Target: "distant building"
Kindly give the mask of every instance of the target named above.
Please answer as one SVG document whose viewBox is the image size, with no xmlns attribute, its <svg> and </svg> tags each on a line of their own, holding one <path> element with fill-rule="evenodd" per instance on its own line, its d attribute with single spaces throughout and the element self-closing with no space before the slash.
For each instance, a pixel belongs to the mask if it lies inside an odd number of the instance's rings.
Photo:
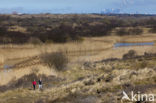
<svg viewBox="0 0 156 103">
<path fill-rule="evenodd" d="M 111 8 L 113 9 L 103 9 L 105 10 L 101 11 L 101 14 L 118 14 L 122 11 L 119 9 L 115 9 Z"/>
<path fill-rule="evenodd" d="M 13 11 L 12 14 L 15 15 L 23 15 L 23 13 L 20 13 L 16 11 Z"/>
<path fill-rule="evenodd" d="M 19 13 L 15 11 L 12 12 L 13 15 L 17 15 Z"/>
</svg>

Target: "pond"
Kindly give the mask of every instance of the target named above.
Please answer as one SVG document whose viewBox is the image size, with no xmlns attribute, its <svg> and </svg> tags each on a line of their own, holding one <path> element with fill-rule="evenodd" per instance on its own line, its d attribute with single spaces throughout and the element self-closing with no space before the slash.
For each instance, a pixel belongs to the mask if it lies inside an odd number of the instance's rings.
<svg viewBox="0 0 156 103">
<path fill-rule="evenodd" d="M 5 64 L 3 67 L 4 68 L 4 72 L 8 72 L 12 70 L 10 69 L 14 66 L 8 65 Z"/>
<path fill-rule="evenodd" d="M 115 49 L 117 47 L 121 47 L 134 46 L 143 46 L 147 45 L 152 46 L 154 45 L 154 42 L 144 42 L 140 43 L 115 43 L 114 45 Z"/>
</svg>

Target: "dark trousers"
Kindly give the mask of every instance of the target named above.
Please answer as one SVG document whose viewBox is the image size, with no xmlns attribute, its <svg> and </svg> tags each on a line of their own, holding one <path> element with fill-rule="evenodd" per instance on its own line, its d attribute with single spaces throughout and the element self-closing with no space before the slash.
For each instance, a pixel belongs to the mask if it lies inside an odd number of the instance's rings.
<svg viewBox="0 0 156 103">
<path fill-rule="evenodd" d="M 37 85 L 33 85 L 34 90 L 35 90 L 36 86 Z"/>
</svg>

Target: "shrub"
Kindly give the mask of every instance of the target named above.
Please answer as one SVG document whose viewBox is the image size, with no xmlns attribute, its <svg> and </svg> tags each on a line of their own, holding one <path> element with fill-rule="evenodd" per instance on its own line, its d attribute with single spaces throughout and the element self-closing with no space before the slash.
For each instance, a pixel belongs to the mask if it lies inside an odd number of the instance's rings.
<svg viewBox="0 0 156 103">
<path fill-rule="evenodd" d="M 51 40 L 47 40 L 46 39 L 45 43 L 49 44 L 54 42 Z"/>
<path fill-rule="evenodd" d="M 42 42 L 39 38 L 33 37 L 31 37 L 28 41 L 28 43 L 36 45 L 41 44 L 42 44 Z"/>
<path fill-rule="evenodd" d="M 105 82 L 109 82 L 113 80 L 114 77 L 112 76 L 114 75 L 108 74 L 105 79 Z"/>
<path fill-rule="evenodd" d="M 139 66 L 139 68 L 144 68 L 148 66 L 148 63 L 145 61 L 142 62 L 138 64 Z"/>
<path fill-rule="evenodd" d="M 41 55 L 41 58 L 44 63 L 50 67 L 55 67 L 55 69 L 59 71 L 63 70 L 66 66 L 68 62 L 68 59 L 66 55 L 61 52 L 54 52 L 52 53 L 45 53 Z"/>
<path fill-rule="evenodd" d="M 57 33 L 53 35 L 52 34 L 51 40 L 56 43 L 64 43 L 72 40 L 71 39 L 71 38 L 69 34 L 65 33 Z"/>
<path fill-rule="evenodd" d="M 150 28 L 149 32 L 152 33 L 156 33 L 156 27 L 151 27 L 153 28 Z"/>
<path fill-rule="evenodd" d="M 126 59 L 136 57 L 136 51 L 132 50 L 129 50 L 128 53 L 127 53 L 123 55 L 123 59 Z"/>
<path fill-rule="evenodd" d="M 0 26 L 0 34 L 1 36 L 5 34 L 7 32 L 7 28 Z"/>
<path fill-rule="evenodd" d="M 118 29 L 116 32 L 117 35 L 122 36 L 129 34 L 129 32 L 124 28 L 120 28 L 122 29 Z"/>
<path fill-rule="evenodd" d="M 130 29 L 122 28 L 121 28 L 116 31 L 117 35 L 121 36 L 126 35 L 139 35 L 143 33 L 143 30 L 141 28 L 135 27 L 133 28 L 128 28 Z"/>
<path fill-rule="evenodd" d="M 137 28 L 132 28 L 127 31 L 132 35 L 139 35 L 143 33 L 143 30 L 141 28 L 135 27 Z"/>
</svg>

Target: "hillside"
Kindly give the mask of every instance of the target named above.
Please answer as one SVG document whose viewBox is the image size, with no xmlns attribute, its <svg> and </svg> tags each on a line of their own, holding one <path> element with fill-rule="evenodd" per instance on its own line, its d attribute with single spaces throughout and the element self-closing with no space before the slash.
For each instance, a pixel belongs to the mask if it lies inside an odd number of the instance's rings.
<svg viewBox="0 0 156 103">
<path fill-rule="evenodd" d="M 31 84 L 30 82 L 25 80 L 30 80 L 33 78 L 37 78 L 37 74 L 31 73 L 33 74 L 26 75 L 9 84 L 7 87 L 3 86 L 0 87 L 0 91 L 2 92 L 0 95 L 0 102 L 3 103 L 39 103 L 107 103 L 111 101 L 113 103 L 119 103 L 121 102 L 122 92 L 123 90 L 127 92 L 128 93 L 132 90 L 140 91 L 142 93 L 151 93 L 149 92 L 155 93 L 155 88 L 156 76 L 155 78 L 156 71 L 154 67 L 155 67 L 156 55 L 154 54 L 149 54 L 147 57 L 147 55 L 126 59 L 108 59 L 100 61 L 92 62 L 87 62 L 82 65 L 82 66 L 76 68 L 73 68 L 64 72 L 59 73 L 59 76 L 55 77 L 56 76 L 50 77 L 52 76 L 45 77 L 47 76 L 42 76 L 42 77 L 44 81 L 44 87 L 43 91 L 37 91 L 39 90 L 33 91 L 31 88 Z M 64 77 L 64 79 L 59 79 L 59 77 Z"/>
</svg>

